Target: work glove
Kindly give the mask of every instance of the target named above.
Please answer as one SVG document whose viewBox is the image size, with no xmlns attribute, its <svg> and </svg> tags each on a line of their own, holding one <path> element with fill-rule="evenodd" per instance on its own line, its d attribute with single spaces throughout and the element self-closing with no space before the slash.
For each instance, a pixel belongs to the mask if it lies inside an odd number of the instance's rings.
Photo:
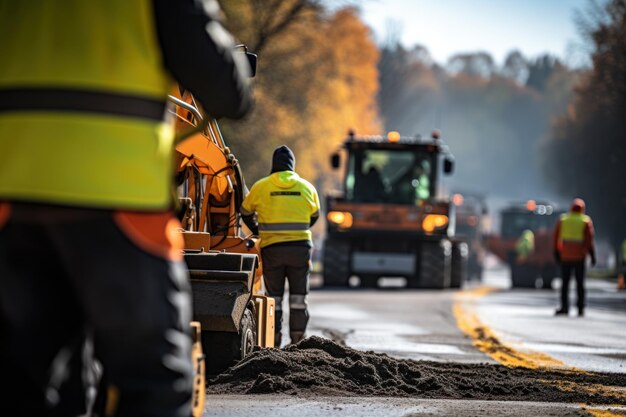
<svg viewBox="0 0 626 417">
<path fill-rule="evenodd" d="M 594 266 L 596 265 L 596 259 L 595 252 L 593 252 L 589 255 L 591 255 L 591 265 Z"/>
<path fill-rule="evenodd" d="M 554 258 L 556 263 L 560 263 L 561 261 L 560 254 L 558 250 L 555 250 L 554 253 Z"/>
</svg>

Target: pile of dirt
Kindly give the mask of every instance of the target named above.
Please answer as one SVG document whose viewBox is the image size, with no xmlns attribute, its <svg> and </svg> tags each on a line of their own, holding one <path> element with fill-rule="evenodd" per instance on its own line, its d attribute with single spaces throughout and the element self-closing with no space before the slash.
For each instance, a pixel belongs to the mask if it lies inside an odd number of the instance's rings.
<svg viewBox="0 0 626 417">
<path fill-rule="evenodd" d="M 626 374 L 588 374 L 576 372 L 537 370 L 504 367 L 500 365 L 444 363 L 394 359 L 384 354 L 357 351 L 320 337 L 310 337 L 293 346 L 282 349 L 260 349 L 210 382 L 208 386 L 208 394 L 260 394 L 283 393 L 297 395 L 374 396 L 391 396 L 429 398 L 571 402 L 614 404 L 626 404 L 626 392 L 618 387 L 626 387 Z"/>
</svg>

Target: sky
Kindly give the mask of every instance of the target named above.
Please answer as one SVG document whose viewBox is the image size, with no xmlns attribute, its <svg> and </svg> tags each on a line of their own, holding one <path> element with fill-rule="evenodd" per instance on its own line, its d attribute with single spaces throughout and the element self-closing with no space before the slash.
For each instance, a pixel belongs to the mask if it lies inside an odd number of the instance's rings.
<svg viewBox="0 0 626 417">
<path fill-rule="evenodd" d="M 517 48 L 524 55 L 532 58 L 544 53 L 555 55 L 575 66 L 583 53 L 580 46 L 582 39 L 574 22 L 575 10 L 584 11 L 590 0 L 364 0 L 360 3 L 363 19 L 373 30 L 378 43 L 383 42 L 391 33 L 400 38 L 402 44 L 407 47 L 419 44 L 426 46 L 435 60 L 443 65 L 454 53 L 484 51 L 489 52 L 499 65 L 510 51 Z"/>
</svg>

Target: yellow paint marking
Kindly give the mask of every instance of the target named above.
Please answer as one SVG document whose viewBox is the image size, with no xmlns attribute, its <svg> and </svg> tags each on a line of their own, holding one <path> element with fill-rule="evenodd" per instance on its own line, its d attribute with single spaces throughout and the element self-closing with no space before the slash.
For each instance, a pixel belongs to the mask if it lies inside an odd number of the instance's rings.
<svg viewBox="0 0 626 417">
<path fill-rule="evenodd" d="M 520 367 L 532 369 L 547 369 L 591 375 L 592 373 L 568 365 L 563 362 L 544 353 L 529 350 L 525 351 L 518 350 L 500 341 L 494 331 L 481 322 L 476 311 L 476 300 L 489 294 L 496 290 L 492 288 L 480 287 L 472 290 L 459 292 L 454 295 L 453 313 L 456 319 L 458 328 L 472 338 L 474 346 L 501 364 L 508 367 Z M 598 394 L 620 401 L 626 401 L 626 388 L 574 382 L 559 380 L 543 380 L 547 384 L 554 385 L 563 392 L 585 392 L 591 394 Z M 594 417 L 626 417 L 626 408 L 619 406 L 583 406 L 582 409 Z"/>
<path fill-rule="evenodd" d="M 583 405 L 581 409 L 586 412 L 593 417 L 626 417 L 626 407 L 619 405 L 604 406 L 600 407 L 596 406 Z"/>
<path fill-rule="evenodd" d="M 494 331 L 481 322 L 475 310 L 475 300 L 485 296 L 494 291 L 494 288 L 479 287 L 475 289 L 455 294 L 455 302 L 453 306 L 453 313 L 457 321 L 457 326 L 466 334 L 472 338 L 474 346 L 498 362 L 508 367 L 521 367 L 533 369 L 542 368 L 554 368 L 562 370 L 585 372 L 567 365 L 561 361 L 543 353 L 531 351 L 520 351 L 500 341 Z"/>
<path fill-rule="evenodd" d="M 456 318 L 458 327 L 466 334 L 472 338 L 474 346 L 491 357 L 498 362 L 508 367 L 521 367 L 533 369 L 544 368 L 573 369 L 562 362 L 544 353 L 529 351 L 519 351 L 501 342 L 492 330 L 487 326 L 481 323 L 474 309 L 457 302 L 453 308 L 453 313 Z"/>
<path fill-rule="evenodd" d="M 557 380 L 542 380 L 540 381 L 550 385 L 555 385 L 561 392 L 576 392 L 578 393 L 583 392 L 592 395 L 600 395 L 613 401 L 626 402 L 626 388 L 614 386 L 607 386 L 599 384 L 594 384 L 588 383 Z M 603 410 L 609 406 L 598 407 L 594 406 L 593 409 Z M 622 404 L 614 406 L 620 408 L 624 411 L 626 410 Z"/>
</svg>

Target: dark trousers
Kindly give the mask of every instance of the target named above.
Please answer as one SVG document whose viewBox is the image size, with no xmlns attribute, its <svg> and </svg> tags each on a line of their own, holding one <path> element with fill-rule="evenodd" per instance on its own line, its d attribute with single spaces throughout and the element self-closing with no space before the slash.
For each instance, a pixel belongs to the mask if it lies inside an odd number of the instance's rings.
<svg viewBox="0 0 626 417">
<path fill-rule="evenodd" d="M 294 246 L 272 245 L 262 249 L 263 275 L 268 296 L 275 298 L 276 302 L 275 328 L 276 336 L 276 344 L 279 345 L 282 325 L 282 303 L 285 287 L 285 278 L 289 283 L 290 296 L 289 301 L 290 312 L 289 327 L 292 342 L 297 342 L 304 334 L 309 318 L 306 297 L 309 291 L 309 276 L 311 264 L 311 248 L 306 246 Z"/>
<path fill-rule="evenodd" d="M 71 416 L 84 407 L 84 390 L 76 380 L 81 373 L 80 355 L 86 331 L 93 336 L 94 354 L 103 365 L 108 386 L 116 394 L 116 416 L 190 416 L 192 370 L 188 329 L 191 316 L 189 283 L 183 263 L 168 261 L 140 249 L 116 226 L 111 212 L 15 205 L 8 223 L 0 227 L 0 375 L 4 382 L 0 397 L 0 416 Z M 64 371 L 75 375 L 64 381 L 59 377 Z"/>
<path fill-rule="evenodd" d="M 569 310 L 569 285 L 572 271 L 573 271 L 576 279 L 577 298 L 577 305 L 580 311 L 585 308 L 585 288 L 584 284 L 585 274 L 585 265 L 584 260 L 580 262 L 570 262 L 561 264 L 561 275 L 562 279 L 561 296 L 561 309 L 565 310 Z"/>
</svg>

